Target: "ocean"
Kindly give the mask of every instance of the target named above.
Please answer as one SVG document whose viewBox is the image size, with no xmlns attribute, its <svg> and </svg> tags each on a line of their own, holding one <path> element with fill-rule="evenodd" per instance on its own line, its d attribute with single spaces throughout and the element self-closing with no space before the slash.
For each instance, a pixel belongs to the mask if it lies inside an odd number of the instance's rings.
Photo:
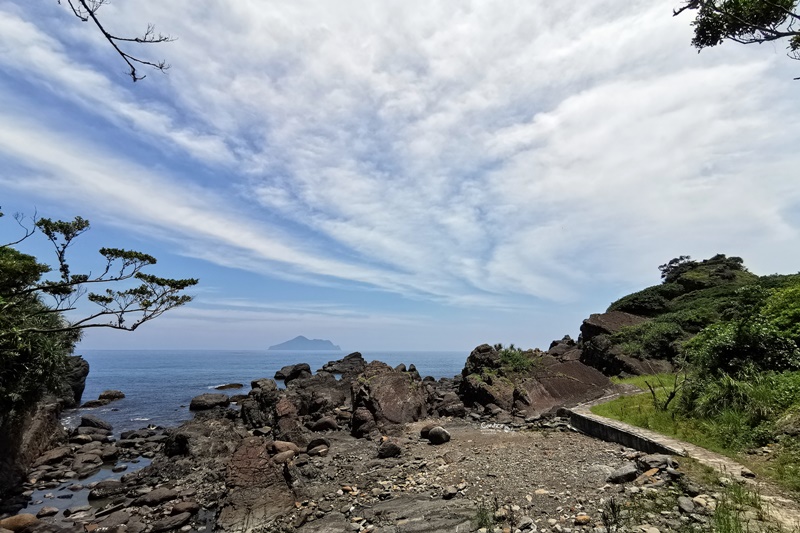
<svg viewBox="0 0 800 533">
<path fill-rule="evenodd" d="M 82 401 L 96 399 L 102 391 L 110 389 L 122 390 L 126 397 L 99 408 L 66 411 L 63 421 L 68 425 L 75 425 L 81 414 L 90 413 L 111 422 L 116 433 L 153 425 L 166 427 L 175 426 L 192 417 L 188 407 L 192 397 L 209 392 L 222 392 L 230 395 L 249 392 L 251 380 L 265 377 L 272 378 L 277 370 L 289 364 L 308 363 L 314 372 L 327 362 L 343 358 L 349 352 L 329 351 L 310 351 L 306 352 L 274 350 L 251 351 L 197 350 L 85 350 L 79 353 L 91 364 Z M 361 353 L 367 361 L 380 360 L 392 366 L 402 363 L 415 365 L 422 376 L 451 377 L 461 372 L 469 352 L 457 351 L 404 352 L 400 351 L 366 351 Z M 215 386 L 228 383 L 242 383 L 245 387 L 238 390 L 216 391 Z"/>
</svg>

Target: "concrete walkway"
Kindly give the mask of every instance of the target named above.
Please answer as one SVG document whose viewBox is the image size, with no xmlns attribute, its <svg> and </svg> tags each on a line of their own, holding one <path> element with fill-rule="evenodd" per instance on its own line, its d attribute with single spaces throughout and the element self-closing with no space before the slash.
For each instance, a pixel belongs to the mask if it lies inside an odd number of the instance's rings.
<svg viewBox="0 0 800 533">
<path fill-rule="evenodd" d="M 571 425 L 579 431 L 603 440 L 620 443 L 628 447 L 649 453 L 663 453 L 689 457 L 704 465 L 712 468 L 724 477 L 751 485 L 760 494 L 764 494 L 765 490 L 758 490 L 762 486 L 771 486 L 768 482 L 754 479 L 756 474 L 732 459 L 692 444 L 645 429 L 594 414 L 590 410 L 592 406 L 612 400 L 619 395 L 614 394 L 567 410 Z M 764 504 L 764 508 L 771 517 L 789 531 L 800 531 L 800 505 L 795 501 L 781 497 L 761 495 Z M 769 489 L 770 494 L 776 492 Z"/>
</svg>

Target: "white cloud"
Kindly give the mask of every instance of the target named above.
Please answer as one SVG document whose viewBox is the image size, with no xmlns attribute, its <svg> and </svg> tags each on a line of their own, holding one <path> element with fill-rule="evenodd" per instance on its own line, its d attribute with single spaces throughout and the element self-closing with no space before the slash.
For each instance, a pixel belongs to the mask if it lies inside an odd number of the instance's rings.
<svg viewBox="0 0 800 533">
<path fill-rule="evenodd" d="M 31 20 L 11 2 L 0 3 L 0 68 L 56 88 L 60 98 L 175 152 L 176 168 L 184 156 L 219 172 L 214 184 L 170 183 L 181 172 L 153 172 L 109 147 L 92 161 L 70 154 L 93 144 L 48 131 L 47 121 L 34 125 L 6 112 L 7 131 L 0 135 L 7 157 L 29 163 L 42 181 L 13 186 L 31 188 L 46 182 L 51 194 L 89 194 L 93 202 L 126 213 L 127 220 L 157 226 L 165 237 L 182 241 L 193 256 L 265 273 L 283 263 L 282 275 L 322 283 L 357 281 L 390 291 L 465 305 L 493 305 L 520 295 L 576 301 L 597 282 L 638 284 L 672 255 L 755 254 L 761 268 L 776 269 L 800 260 L 797 220 L 786 218 L 800 200 L 794 175 L 800 158 L 787 139 L 797 139 L 800 112 L 786 103 L 792 66 L 779 56 L 732 45 L 697 55 L 689 48 L 689 18 L 672 18 L 669 7 L 642 0 L 583 3 L 524 2 L 396 3 L 239 2 L 220 5 L 177 0 L 110 4 L 103 13 L 120 33 L 134 34 L 151 22 L 179 39 L 156 50 L 174 65 L 168 77 L 153 74 L 144 82 L 164 87 L 153 100 L 140 100 L 126 80 L 112 80 L 87 56 L 75 54 L 61 39 L 74 36 L 72 30 L 52 30 L 47 19 Z M 83 43 L 97 54 L 113 54 L 102 42 L 87 37 Z M 48 150 L 34 150 L 25 144 L 45 136 Z M 119 169 L 119 179 L 100 178 L 110 165 Z M 145 182 L 132 186 L 123 178 L 135 175 Z M 141 194 L 143 190 L 165 191 L 154 198 Z M 28 49 L 36 61 L 24 61 L 21 50 Z M 236 212 L 266 214 L 247 219 Z M 782 259 L 764 260 L 780 249 Z"/>
</svg>

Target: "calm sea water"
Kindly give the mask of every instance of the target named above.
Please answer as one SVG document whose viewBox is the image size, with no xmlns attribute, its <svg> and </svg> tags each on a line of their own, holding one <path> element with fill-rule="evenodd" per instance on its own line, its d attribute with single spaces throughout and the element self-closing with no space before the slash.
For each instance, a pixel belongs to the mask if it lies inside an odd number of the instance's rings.
<svg viewBox="0 0 800 533">
<path fill-rule="evenodd" d="M 96 399 L 103 390 L 114 389 L 123 391 L 127 397 L 97 409 L 72 411 L 65 413 L 65 421 L 72 424 L 81 413 L 90 412 L 112 423 L 116 433 L 149 425 L 173 426 L 192 417 L 187 407 L 192 397 L 208 392 L 214 392 L 214 386 L 229 383 L 243 383 L 244 389 L 224 391 L 229 394 L 248 393 L 251 380 L 265 377 L 272 378 L 277 370 L 286 365 L 305 362 L 315 371 L 329 361 L 340 359 L 348 352 L 247 351 L 133 350 L 86 350 L 81 353 L 91 366 L 82 401 Z M 367 361 L 380 360 L 392 366 L 402 363 L 415 365 L 422 376 L 452 377 L 460 372 L 469 353 L 464 351 L 431 352 L 377 352 L 361 352 Z"/>
</svg>

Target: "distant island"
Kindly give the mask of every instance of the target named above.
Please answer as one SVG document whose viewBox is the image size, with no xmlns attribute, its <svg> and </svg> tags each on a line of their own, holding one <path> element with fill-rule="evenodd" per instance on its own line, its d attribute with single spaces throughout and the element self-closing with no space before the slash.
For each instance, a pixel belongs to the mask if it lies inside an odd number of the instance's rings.
<svg viewBox="0 0 800 533">
<path fill-rule="evenodd" d="M 280 344 L 269 347 L 269 350 L 322 350 L 339 351 L 342 349 L 338 346 L 333 344 L 330 340 L 314 339 L 309 339 L 303 336 L 298 336 L 293 339 Z"/>
</svg>

